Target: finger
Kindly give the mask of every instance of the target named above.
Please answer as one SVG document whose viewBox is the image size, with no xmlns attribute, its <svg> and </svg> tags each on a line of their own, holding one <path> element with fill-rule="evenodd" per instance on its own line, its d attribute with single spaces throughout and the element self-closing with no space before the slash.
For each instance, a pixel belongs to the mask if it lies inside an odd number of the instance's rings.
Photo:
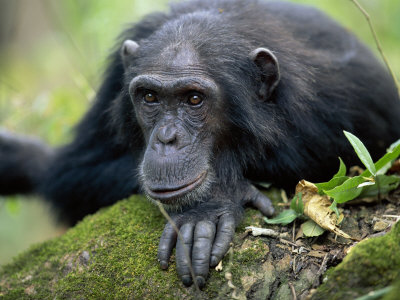
<svg viewBox="0 0 400 300">
<path fill-rule="evenodd" d="M 177 234 L 173 227 L 170 223 L 167 223 L 161 236 L 159 245 L 158 250 L 158 260 L 162 269 L 167 269 L 168 267 L 169 258 L 170 258 L 172 250 L 174 247 L 176 243 Z"/>
<path fill-rule="evenodd" d="M 177 271 L 179 276 L 184 284 L 184 285 L 189 286 L 192 284 L 192 277 L 190 271 L 190 266 L 191 262 L 190 259 L 193 241 L 193 237 L 194 225 L 193 223 L 186 223 L 181 227 L 180 232 L 181 238 L 178 239 L 176 247 L 176 259 Z"/>
<path fill-rule="evenodd" d="M 266 196 L 259 192 L 259 195 L 255 198 L 250 201 L 251 205 L 260 211 L 263 215 L 268 216 L 272 216 L 274 212 L 274 208 L 273 208 L 271 200 Z"/>
<path fill-rule="evenodd" d="M 192 254 L 192 263 L 194 272 L 196 276 L 196 280 L 199 287 L 204 287 L 205 283 L 205 280 L 207 277 L 209 269 L 211 248 L 215 237 L 216 226 L 213 222 L 209 221 L 202 221 L 197 224 L 194 233 L 193 245 Z"/>
<path fill-rule="evenodd" d="M 246 200 L 247 204 L 248 204 L 259 210 L 263 215 L 268 216 L 272 216 L 274 212 L 274 208 L 273 208 L 271 200 L 253 186 L 251 186 L 251 189 Z"/>
<path fill-rule="evenodd" d="M 230 242 L 232 241 L 235 231 L 236 226 L 234 216 L 226 214 L 221 216 L 219 220 L 216 236 L 214 243 L 212 247 L 210 262 L 211 267 L 215 267 L 222 259 L 228 250 L 230 246 Z"/>
</svg>

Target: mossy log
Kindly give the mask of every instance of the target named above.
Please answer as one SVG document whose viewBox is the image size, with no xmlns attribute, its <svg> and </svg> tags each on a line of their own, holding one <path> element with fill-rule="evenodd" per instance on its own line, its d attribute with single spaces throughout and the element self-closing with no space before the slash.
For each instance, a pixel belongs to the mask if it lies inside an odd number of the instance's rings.
<svg viewBox="0 0 400 300">
<path fill-rule="evenodd" d="M 133 196 L 86 218 L 62 236 L 34 246 L 15 258 L 13 262 L 2 267 L 0 271 L 0 298 L 9 299 L 197 299 L 201 298 L 214 299 L 290 299 L 293 292 L 301 299 L 309 295 L 311 287 L 319 284 L 320 276 L 317 265 L 310 264 L 294 275 L 292 270 L 294 257 L 288 247 L 283 247 L 278 239 L 247 236 L 243 227 L 249 225 L 261 226 L 263 221 L 260 214 L 252 210 L 247 211 L 244 221 L 237 231 L 232 250 L 224 259 L 222 272 L 211 270 L 206 288 L 198 293 L 193 286 L 189 288 L 184 287 L 177 276 L 173 256 L 169 270 L 163 271 L 159 268 L 156 258 L 158 241 L 165 222 L 157 207 L 147 202 L 143 197 Z M 342 289 L 352 288 L 357 292 L 344 294 L 353 296 L 390 284 L 400 269 L 400 225 L 392 233 L 380 238 L 364 242 L 354 248 L 344 263 L 335 268 L 339 272 L 329 271 L 328 280 L 315 295 L 324 295 L 324 299 L 332 298 Z M 344 264 L 355 262 L 359 268 L 348 267 Z M 231 279 L 226 273 L 233 275 Z"/>
</svg>

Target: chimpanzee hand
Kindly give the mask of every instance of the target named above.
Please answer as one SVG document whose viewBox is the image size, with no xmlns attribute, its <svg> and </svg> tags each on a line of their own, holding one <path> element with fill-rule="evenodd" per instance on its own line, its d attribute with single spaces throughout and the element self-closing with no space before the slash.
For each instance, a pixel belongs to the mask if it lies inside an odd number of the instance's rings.
<svg viewBox="0 0 400 300">
<path fill-rule="evenodd" d="M 214 195 L 206 202 L 201 202 L 183 212 L 169 214 L 179 230 L 182 240 L 178 238 L 173 226 L 169 222 L 165 227 L 160 242 L 158 252 L 158 259 L 162 269 L 166 269 L 172 250 L 176 243 L 176 256 L 177 272 L 183 283 L 187 286 L 192 285 L 192 279 L 188 257 L 190 258 L 195 278 L 199 287 L 203 287 L 208 274 L 209 268 L 217 265 L 226 253 L 233 238 L 236 227 L 240 221 L 243 214 L 243 206 L 249 204 L 260 210 L 265 216 L 270 216 L 274 211 L 270 200 L 249 183 L 243 182 L 234 187 L 233 191 L 226 192 L 222 193 L 221 188 L 212 189 Z"/>
</svg>

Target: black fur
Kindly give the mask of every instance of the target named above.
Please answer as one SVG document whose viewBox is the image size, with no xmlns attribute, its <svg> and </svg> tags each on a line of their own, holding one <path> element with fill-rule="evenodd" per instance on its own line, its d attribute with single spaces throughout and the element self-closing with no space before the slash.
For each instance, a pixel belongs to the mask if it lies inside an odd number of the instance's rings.
<svg viewBox="0 0 400 300">
<path fill-rule="evenodd" d="M 388 145 L 400 137 L 400 101 L 393 81 L 383 66 L 357 38 L 320 12 L 312 8 L 283 2 L 235 1 L 196 1 L 172 4 L 170 12 L 151 14 L 122 34 L 116 51 L 110 59 L 110 63 L 94 104 L 77 128 L 75 140 L 46 159 L 47 168 L 36 191 L 54 203 L 72 223 L 87 214 L 137 192 L 139 188 L 137 172 L 145 147 L 145 139 L 137 120 L 127 88 L 132 77 L 163 64 L 159 54 L 165 49 L 186 43 L 193 47 L 207 73 L 219 86 L 223 95 L 223 107 L 216 108 L 213 117 L 217 119 L 214 132 L 215 140 L 212 151 L 212 164 L 218 183 L 227 190 L 243 181 L 268 181 L 285 188 L 293 188 L 295 183 L 302 178 L 315 182 L 328 179 L 338 168 L 338 155 L 349 165 L 358 162 L 342 130 L 350 131 L 363 141 L 375 159 L 382 155 Z M 263 77 L 258 67 L 249 57 L 249 53 L 259 47 L 269 48 L 279 61 L 281 80 L 267 101 L 260 101 L 257 91 Z M 6 179 L 3 171 L 8 156 L 3 150 L 0 154 L 0 192 L 19 192 L 16 188 L 19 184 L 22 192 L 31 191 L 36 184 L 27 184 L 17 176 Z M 139 56 L 131 60 L 132 66 L 125 71 L 119 52 L 120 46 L 125 39 L 135 40 L 140 46 Z M 224 191 L 210 189 L 212 194 L 223 195 Z M 206 212 L 199 206 L 194 205 L 189 210 L 202 209 L 199 214 Z M 29 166 L 25 170 L 30 173 L 36 165 Z M 226 195 L 237 195 L 237 191 L 229 191 Z M 8 184 L 13 187 L 8 191 L 3 187 Z M 18 174 L 24 173 L 14 164 Z M 20 143 L 21 148 L 31 145 Z"/>
<path fill-rule="evenodd" d="M 0 195 L 10 195 L 18 193 L 24 194 L 36 192 L 42 181 L 43 183 L 43 176 L 50 160 L 54 156 L 54 151 L 38 140 L 32 138 L 14 135 L 9 132 L 4 130 L 0 130 Z"/>
</svg>

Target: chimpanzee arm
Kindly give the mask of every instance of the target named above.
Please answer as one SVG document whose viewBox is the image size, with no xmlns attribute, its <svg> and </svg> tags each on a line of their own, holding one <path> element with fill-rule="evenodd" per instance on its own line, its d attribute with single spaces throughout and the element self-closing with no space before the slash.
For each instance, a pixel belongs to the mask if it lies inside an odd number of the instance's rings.
<svg viewBox="0 0 400 300">
<path fill-rule="evenodd" d="M 16 135 L 4 130 L 0 130 L 0 194 L 7 195 L 22 193 L 30 193 L 35 192 L 38 184 L 41 181 L 42 175 L 48 164 L 54 154 L 53 150 L 40 141 L 36 139 Z"/>
<path fill-rule="evenodd" d="M 39 193 L 49 200 L 58 208 L 63 219 L 72 224 L 84 217 L 86 215 L 94 212 L 101 207 L 114 203 L 118 200 L 125 198 L 138 191 L 138 183 L 135 174 L 137 166 L 137 157 L 130 153 L 114 153 L 104 145 L 95 145 L 91 148 L 82 149 L 74 145 L 70 145 L 63 149 L 55 156 L 51 165 L 45 175 L 39 190 Z"/>
</svg>

